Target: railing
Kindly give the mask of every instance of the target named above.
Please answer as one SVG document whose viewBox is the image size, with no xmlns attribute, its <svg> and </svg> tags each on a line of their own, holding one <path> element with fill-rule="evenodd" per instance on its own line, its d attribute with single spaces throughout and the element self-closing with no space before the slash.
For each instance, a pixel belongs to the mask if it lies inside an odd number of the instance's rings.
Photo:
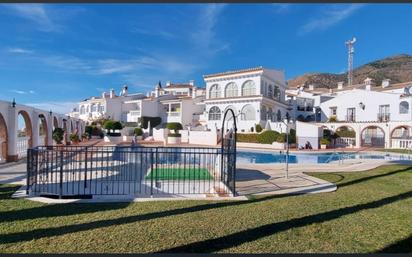
<svg viewBox="0 0 412 257">
<path fill-rule="evenodd" d="M 345 121 L 348 122 L 356 122 L 356 116 L 354 115 L 346 115 L 345 117 Z"/>
<path fill-rule="evenodd" d="M 137 197 L 185 195 L 195 194 L 208 195 L 234 195 L 234 170 L 230 169 L 236 160 L 234 148 L 224 149 L 213 148 L 163 147 L 95 146 L 91 147 L 71 146 L 36 147 L 29 150 L 27 176 L 27 192 L 36 195 L 52 195 L 62 197 L 69 197 L 103 195 L 131 195 Z M 225 166 L 221 165 L 223 159 Z"/>
<path fill-rule="evenodd" d="M 391 148 L 405 149 L 409 149 L 412 148 L 412 138 L 398 139 L 393 138 L 392 140 L 391 138 Z"/>
<path fill-rule="evenodd" d="M 345 137 L 338 137 L 337 139 L 336 137 L 335 144 L 337 146 L 341 146 L 346 147 L 351 146 L 355 146 L 356 142 L 355 138 Z"/>
<path fill-rule="evenodd" d="M 179 112 L 168 112 L 168 115 L 172 117 L 179 117 L 181 113 Z"/>
<path fill-rule="evenodd" d="M 140 116 L 141 114 L 141 112 L 139 111 L 130 111 L 129 114 L 131 116 Z"/>
<path fill-rule="evenodd" d="M 26 157 L 27 155 L 27 150 L 29 147 L 29 137 L 17 137 L 16 150 L 17 150 L 18 158 Z"/>
<path fill-rule="evenodd" d="M 381 122 L 385 122 L 390 121 L 390 113 L 378 113 L 377 118 L 378 121 Z"/>
</svg>

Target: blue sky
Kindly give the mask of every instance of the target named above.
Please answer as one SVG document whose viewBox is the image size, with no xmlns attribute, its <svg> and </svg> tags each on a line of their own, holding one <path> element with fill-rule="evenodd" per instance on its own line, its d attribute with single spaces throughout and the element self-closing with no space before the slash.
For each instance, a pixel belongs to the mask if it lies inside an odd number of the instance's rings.
<svg viewBox="0 0 412 257">
<path fill-rule="evenodd" d="M 358 39 L 355 48 L 355 66 L 388 56 L 403 53 L 412 54 L 412 32 L 412 4 L 170 4 L 0 4 L 0 99 L 11 101 L 14 97 L 18 103 L 30 104 L 43 109 L 52 109 L 58 112 L 65 112 L 75 103 L 92 95 L 100 95 L 102 91 L 114 88 L 118 92 L 123 84 L 129 85 L 130 91 L 146 93 L 159 81 L 185 82 L 194 79 L 197 85 L 203 86 L 202 75 L 229 70 L 260 66 L 285 70 L 288 79 L 309 72 L 344 72 L 346 68 L 346 51 L 344 42 L 354 36 Z"/>
</svg>

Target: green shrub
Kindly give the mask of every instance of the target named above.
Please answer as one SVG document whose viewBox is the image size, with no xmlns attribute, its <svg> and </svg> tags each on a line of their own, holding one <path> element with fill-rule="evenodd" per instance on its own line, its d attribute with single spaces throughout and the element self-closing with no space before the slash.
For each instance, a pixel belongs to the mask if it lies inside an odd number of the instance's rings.
<svg viewBox="0 0 412 257">
<path fill-rule="evenodd" d="M 289 143 L 293 144 L 296 143 L 296 130 L 294 129 L 290 129 L 289 134 Z"/>
<path fill-rule="evenodd" d="M 95 127 L 96 126 L 89 125 L 85 127 L 85 133 L 89 134 L 87 135 L 92 135 L 93 130 Z"/>
<path fill-rule="evenodd" d="M 80 141 L 78 135 L 73 133 L 71 134 L 70 135 L 70 141 L 75 142 L 79 142 Z"/>
<path fill-rule="evenodd" d="M 176 134 L 169 133 L 168 136 L 169 137 L 181 137 L 181 134 L 176 133 Z"/>
<path fill-rule="evenodd" d="M 171 122 L 166 124 L 166 128 L 168 128 L 170 130 L 174 130 L 174 134 L 179 134 L 178 131 L 183 129 L 183 127 L 181 123 L 175 122 Z"/>
<path fill-rule="evenodd" d="M 320 144 L 323 145 L 329 145 L 330 144 L 330 140 L 326 138 L 322 138 L 320 141 Z"/>
<path fill-rule="evenodd" d="M 254 143 L 258 143 L 257 136 L 259 134 L 253 133 L 240 133 L 238 134 L 237 135 L 237 142 L 241 142 Z"/>
<path fill-rule="evenodd" d="M 262 131 L 262 128 L 260 124 L 256 124 L 255 126 L 255 130 L 258 134 L 259 133 Z"/>
<path fill-rule="evenodd" d="M 153 117 L 143 116 L 141 119 L 141 127 L 147 130 L 149 121 L 150 121 L 151 127 L 152 128 L 153 128 L 161 124 L 161 118 L 159 117 Z"/>
<path fill-rule="evenodd" d="M 58 144 L 62 144 L 64 134 L 64 130 L 61 128 L 56 127 L 53 131 L 52 136 L 53 140 Z"/>
<path fill-rule="evenodd" d="M 337 117 L 335 116 L 330 116 L 328 120 L 328 122 L 337 122 Z"/>
<path fill-rule="evenodd" d="M 137 136 L 142 136 L 143 134 L 143 130 L 139 127 L 138 127 L 134 129 L 134 135 Z"/>
<path fill-rule="evenodd" d="M 355 138 L 356 132 L 352 130 L 344 129 L 345 130 L 341 129 L 343 130 L 337 131 L 335 133 L 338 137 L 342 137 Z"/>
<path fill-rule="evenodd" d="M 271 144 L 275 141 L 276 141 L 279 134 L 278 132 L 274 131 L 265 131 L 257 135 L 257 137 L 258 143 L 265 144 Z"/>
<path fill-rule="evenodd" d="M 123 127 L 121 123 L 118 121 L 109 120 L 105 121 L 105 122 L 103 126 L 104 129 L 108 130 L 108 132 L 110 132 L 114 130 L 121 130 Z"/>
<path fill-rule="evenodd" d="M 278 135 L 276 139 L 276 142 L 281 143 L 285 143 L 286 141 L 286 134 L 284 133 L 282 133 Z"/>
</svg>

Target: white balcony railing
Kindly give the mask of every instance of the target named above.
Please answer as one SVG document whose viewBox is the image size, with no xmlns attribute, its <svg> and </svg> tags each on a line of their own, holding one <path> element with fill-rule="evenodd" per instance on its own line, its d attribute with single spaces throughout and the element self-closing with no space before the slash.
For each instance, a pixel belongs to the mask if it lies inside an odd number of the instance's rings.
<svg viewBox="0 0 412 257">
<path fill-rule="evenodd" d="M 25 157 L 27 156 L 27 150 L 29 147 L 29 137 L 18 137 L 17 140 L 17 146 L 16 151 L 17 149 L 18 158 Z"/>
<path fill-rule="evenodd" d="M 141 114 L 141 112 L 139 111 L 130 111 L 129 114 L 131 116 L 140 116 Z"/>
<path fill-rule="evenodd" d="M 335 139 L 337 140 L 335 141 L 336 145 L 342 147 L 355 146 L 356 142 L 355 138 L 345 137 L 340 137 Z"/>
<path fill-rule="evenodd" d="M 402 149 L 411 149 L 412 147 L 412 138 L 410 139 L 392 139 L 391 142 L 391 148 Z"/>
<path fill-rule="evenodd" d="M 175 117 L 179 117 L 181 113 L 179 112 L 168 112 L 168 116 Z"/>
</svg>

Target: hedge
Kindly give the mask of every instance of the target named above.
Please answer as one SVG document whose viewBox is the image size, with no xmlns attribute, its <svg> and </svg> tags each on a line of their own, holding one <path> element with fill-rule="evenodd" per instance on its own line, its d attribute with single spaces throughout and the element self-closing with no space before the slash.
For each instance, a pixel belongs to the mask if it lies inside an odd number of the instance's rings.
<svg viewBox="0 0 412 257">
<path fill-rule="evenodd" d="M 281 143 L 285 143 L 286 141 L 286 134 L 284 133 L 282 133 L 278 135 L 276 139 L 276 142 Z"/>
<path fill-rule="evenodd" d="M 141 121 L 141 127 L 145 129 L 148 129 L 148 124 L 150 120 L 151 128 L 153 128 L 161 124 L 161 117 L 156 117 L 142 116 Z"/>
<path fill-rule="evenodd" d="M 257 135 L 257 139 L 258 143 L 265 144 L 271 144 L 276 141 L 279 134 L 278 132 L 274 131 L 265 131 Z"/>
<path fill-rule="evenodd" d="M 183 127 L 181 123 L 175 122 L 171 122 L 166 124 L 166 128 L 170 129 L 168 130 L 172 130 L 176 133 L 173 134 L 178 134 L 178 131 L 183 129 Z"/>
<path fill-rule="evenodd" d="M 138 127 L 134 129 L 134 135 L 137 136 L 142 136 L 143 134 L 143 130 L 139 127 Z"/>
<path fill-rule="evenodd" d="M 240 142 L 257 143 L 258 143 L 257 136 L 259 134 L 253 133 L 240 133 L 238 134 L 237 135 L 237 141 Z"/>
</svg>

